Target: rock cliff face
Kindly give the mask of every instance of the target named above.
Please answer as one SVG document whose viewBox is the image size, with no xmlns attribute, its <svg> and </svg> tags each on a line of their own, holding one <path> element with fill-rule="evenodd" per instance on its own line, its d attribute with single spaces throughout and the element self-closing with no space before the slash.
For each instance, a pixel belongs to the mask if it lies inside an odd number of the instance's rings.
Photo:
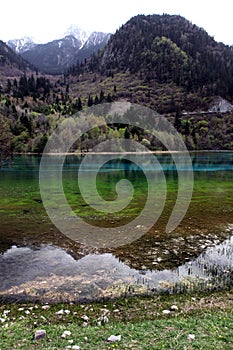
<svg viewBox="0 0 233 350">
<path fill-rule="evenodd" d="M 228 102 L 228 101 L 224 99 L 219 96 L 220 97 L 216 98 L 212 106 L 210 107 L 209 112 L 217 112 L 224 113 L 229 112 L 233 110 L 233 105 Z"/>
</svg>

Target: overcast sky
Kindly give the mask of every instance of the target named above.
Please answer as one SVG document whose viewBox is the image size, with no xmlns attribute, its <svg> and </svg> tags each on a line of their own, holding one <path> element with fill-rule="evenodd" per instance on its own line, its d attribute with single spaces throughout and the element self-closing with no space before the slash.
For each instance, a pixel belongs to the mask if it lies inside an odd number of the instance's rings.
<svg viewBox="0 0 233 350">
<path fill-rule="evenodd" d="M 4 41 L 25 36 L 31 36 L 43 42 L 59 38 L 72 23 L 86 30 L 110 32 L 112 33 L 133 16 L 140 14 L 160 14 L 164 13 L 173 14 L 179 14 L 185 17 L 193 23 L 203 28 L 218 41 L 221 41 L 229 45 L 233 45 L 233 25 L 232 18 L 233 2 L 230 0 L 213 1 L 207 0 L 100 0 L 67 0 L 63 1 L 55 0 L 42 0 L 38 1 L 28 0 L 7 0 L 1 2 L 0 39 Z"/>
</svg>

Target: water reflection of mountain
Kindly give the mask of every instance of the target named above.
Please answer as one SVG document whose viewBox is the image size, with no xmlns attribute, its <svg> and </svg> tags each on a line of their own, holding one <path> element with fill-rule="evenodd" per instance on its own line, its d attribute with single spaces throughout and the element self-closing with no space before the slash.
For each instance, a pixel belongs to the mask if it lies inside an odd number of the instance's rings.
<svg viewBox="0 0 233 350">
<path fill-rule="evenodd" d="M 147 270 L 155 270 L 174 269 L 191 260 L 198 256 L 208 247 L 212 247 L 221 243 L 228 238 L 230 234 L 228 230 L 222 232 L 217 234 L 213 233 L 200 232 L 195 234 L 191 233 L 176 234 L 164 234 L 163 232 L 149 233 L 132 243 L 118 248 L 100 249 L 88 247 L 72 240 L 60 233 L 49 233 L 33 235 L 25 237 L 18 235 L 11 239 L 10 236 L 0 238 L 0 254 L 3 255 L 14 246 L 20 248 L 28 248 L 33 251 L 37 251 L 47 246 L 62 249 L 76 261 L 90 254 L 98 254 L 111 253 L 122 262 L 132 268 L 140 271 Z"/>
<path fill-rule="evenodd" d="M 137 270 L 155 270 L 174 269 L 197 257 L 207 248 L 220 244 L 229 237 L 229 231 L 222 231 L 221 234 L 205 233 L 207 232 L 194 234 L 187 233 L 182 235 L 172 234 L 167 235 L 161 234 L 154 235 L 148 234 L 136 241 L 130 244 L 117 249 L 112 253 L 128 266 Z"/>
<path fill-rule="evenodd" d="M 42 236 L 25 240 L 19 239 L 13 242 L 9 240 L 1 250 L 0 259 L 0 300 L 21 301 L 29 300 L 34 301 L 84 301 L 108 297 L 124 296 L 127 291 L 127 286 L 132 285 L 135 293 L 145 293 L 151 291 L 160 291 L 167 288 L 172 292 L 181 292 L 186 285 L 186 278 L 192 277 L 194 286 L 201 281 L 203 288 L 208 287 L 208 279 L 212 284 L 211 288 L 227 288 L 232 281 L 232 239 L 219 245 L 226 236 L 232 234 L 232 227 L 219 236 L 208 234 L 178 236 L 146 235 L 132 244 L 108 252 L 95 249 L 90 249 L 71 240 L 59 234 L 55 237 Z"/>
</svg>

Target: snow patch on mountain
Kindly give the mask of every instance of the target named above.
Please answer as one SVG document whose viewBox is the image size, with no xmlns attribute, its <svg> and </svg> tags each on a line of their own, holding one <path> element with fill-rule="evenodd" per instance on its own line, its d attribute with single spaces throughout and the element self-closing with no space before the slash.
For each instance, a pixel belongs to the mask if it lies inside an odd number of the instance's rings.
<svg viewBox="0 0 233 350">
<path fill-rule="evenodd" d="M 34 40 L 35 39 L 29 36 L 25 36 L 25 37 L 18 39 L 9 40 L 6 44 L 16 52 L 18 53 L 22 53 L 29 50 L 33 48 L 37 45 Z"/>
<path fill-rule="evenodd" d="M 111 35 L 110 33 L 96 32 L 92 32 L 86 41 L 85 46 L 85 47 L 96 46 L 102 44 L 103 42 L 106 43 L 109 39 Z"/>
<path fill-rule="evenodd" d="M 91 32 L 86 31 L 73 24 L 66 30 L 65 34 L 64 32 L 64 37 L 68 36 L 72 36 L 77 39 L 77 40 L 81 42 L 80 50 L 82 48 L 87 40 L 91 34 Z"/>
</svg>

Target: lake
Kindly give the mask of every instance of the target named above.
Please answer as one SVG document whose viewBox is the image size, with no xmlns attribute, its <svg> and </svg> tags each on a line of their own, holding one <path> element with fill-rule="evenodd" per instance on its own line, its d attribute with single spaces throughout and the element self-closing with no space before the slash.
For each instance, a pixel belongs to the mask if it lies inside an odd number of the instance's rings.
<svg viewBox="0 0 233 350">
<path fill-rule="evenodd" d="M 175 165 L 170 154 L 157 154 L 156 158 L 161 167 L 166 187 L 162 186 L 162 177 L 158 176 L 156 170 L 150 168 L 150 162 L 147 163 L 148 173 L 147 178 L 139 166 L 121 156 L 109 162 L 107 156 L 102 156 L 104 165 L 100 167 L 96 179 L 99 195 L 110 204 L 117 198 L 116 185 L 121 179 L 127 179 L 132 185 L 134 190 L 133 195 L 127 206 L 116 212 L 99 211 L 88 205 L 82 196 L 78 183 L 77 176 L 83 156 L 67 156 L 64 163 L 62 180 L 67 201 L 72 209 L 72 215 L 61 219 L 71 224 L 75 216 L 79 218 L 74 223 L 78 235 L 73 237 L 72 232 L 66 235 L 58 230 L 51 221 L 43 205 L 39 185 L 40 156 L 19 156 L 14 158 L 9 165 L 0 170 L 0 296 L 9 300 L 79 301 L 118 297 L 132 294 L 191 292 L 197 290 L 209 290 L 229 288 L 233 283 L 233 152 L 200 152 L 191 154 L 194 177 L 194 186 L 191 203 L 182 221 L 174 231 L 166 233 L 166 226 L 176 201 L 179 183 Z M 165 202 L 157 221 L 147 229 L 147 220 L 124 231 L 124 227 L 138 216 L 145 206 L 148 194 L 148 176 L 150 179 L 159 204 Z M 123 232 L 122 244 L 101 246 L 89 244 L 87 238 L 97 228 L 115 228 L 119 234 Z M 93 207 L 98 201 L 89 186 L 94 171 L 99 168 L 94 156 L 84 170 L 84 183 Z M 46 174 L 56 194 L 56 156 L 51 156 Z M 59 209 L 59 194 L 48 199 L 55 210 Z M 184 167 L 183 171 L 190 171 Z"/>
</svg>

